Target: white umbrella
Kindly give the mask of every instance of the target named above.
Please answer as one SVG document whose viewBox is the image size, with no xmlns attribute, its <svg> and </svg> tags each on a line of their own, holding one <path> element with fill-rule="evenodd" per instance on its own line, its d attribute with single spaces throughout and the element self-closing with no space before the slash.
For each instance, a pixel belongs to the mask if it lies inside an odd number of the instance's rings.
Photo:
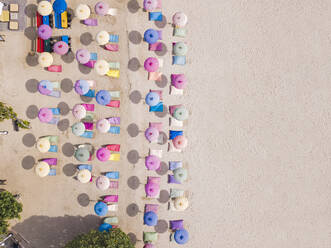
<svg viewBox="0 0 331 248">
<path fill-rule="evenodd" d="M 96 184 L 97 188 L 99 188 L 101 190 L 105 190 L 109 189 L 110 183 L 109 177 L 108 179 L 106 176 L 99 176 L 96 180 Z"/>
<path fill-rule="evenodd" d="M 100 119 L 102 120 L 98 120 L 96 124 L 96 126 L 97 130 L 101 132 L 102 133 L 107 133 L 109 131 L 110 127 L 110 122 L 106 119 Z"/>
<path fill-rule="evenodd" d="M 174 202 L 174 206 L 177 210 L 182 211 L 188 208 L 189 204 L 188 199 L 185 197 L 180 197 L 176 198 Z"/>
<path fill-rule="evenodd" d="M 176 26 L 180 27 L 184 27 L 186 25 L 188 17 L 187 19 L 187 16 L 182 12 L 178 12 L 173 15 L 173 24 Z"/>
<path fill-rule="evenodd" d="M 40 152 L 44 153 L 48 152 L 51 146 L 50 142 L 48 138 L 42 138 L 38 140 L 37 143 L 37 148 Z"/>
<path fill-rule="evenodd" d="M 47 16 L 51 14 L 52 12 L 52 6 L 50 2 L 48 1 L 41 1 L 38 5 L 38 6 L 37 10 L 40 15 L 43 16 Z"/>
<path fill-rule="evenodd" d="M 91 11 L 88 5 L 84 4 L 79 4 L 75 10 L 75 14 L 78 19 L 83 20 L 88 19 L 90 17 Z"/>
<path fill-rule="evenodd" d="M 95 67 L 97 74 L 101 75 L 105 75 L 109 70 L 109 63 L 107 61 L 103 60 L 99 60 L 95 63 Z"/>
<path fill-rule="evenodd" d="M 47 67 L 51 65 L 52 65 L 53 61 L 53 56 L 48 52 L 44 52 L 42 53 L 41 53 L 38 59 L 38 63 L 43 67 Z"/>
<path fill-rule="evenodd" d="M 103 30 L 103 31 L 98 32 L 96 36 L 96 40 L 99 45 L 106 45 L 109 41 L 109 36 L 108 32 Z"/>
<path fill-rule="evenodd" d="M 76 104 L 73 109 L 72 112 L 75 118 L 80 119 L 85 118 L 86 114 L 86 110 L 85 107 L 80 104 Z"/>
<path fill-rule="evenodd" d="M 89 170 L 85 169 L 81 170 L 80 170 L 77 176 L 78 180 L 82 183 L 88 183 L 90 181 L 91 177 L 91 172 Z"/>
<path fill-rule="evenodd" d="M 40 177 L 45 177 L 49 174 L 50 170 L 50 166 L 46 162 L 42 161 L 40 162 L 36 165 L 35 170 L 36 174 Z"/>
</svg>

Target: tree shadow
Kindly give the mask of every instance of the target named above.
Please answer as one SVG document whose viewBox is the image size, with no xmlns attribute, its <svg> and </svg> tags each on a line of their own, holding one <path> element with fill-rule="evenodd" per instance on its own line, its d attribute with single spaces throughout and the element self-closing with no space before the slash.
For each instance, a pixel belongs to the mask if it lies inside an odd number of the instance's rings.
<svg viewBox="0 0 331 248">
<path fill-rule="evenodd" d="M 128 36 L 129 37 L 129 41 L 134 44 L 140 44 L 142 42 L 142 38 L 143 39 L 141 34 L 140 33 L 140 32 L 133 30 L 135 31 L 131 31 Z"/>
<path fill-rule="evenodd" d="M 128 69 L 132 71 L 138 71 L 140 67 L 141 66 L 139 61 L 138 58 L 134 57 L 135 58 L 131 58 L 128 63 Z"/>
<path fill-rule="evenodd" d="M 131 93 L 129 96 L 130 101 L 135 104 L 137 104 L 141 101 L 142 97 L 141 93 L 137 90 L 136 90 L 132 92 Z"/>
<path fill-rule="evenodd" d="M 27 156 L 25 156 L 22 160 L 21 164 L 23 168 L 23 169 L 28 170 L 32 169 L 34 167 L 36 160 L 35 162 L 35 158 L 29 155 Z"/>
<path fill-rule="evenodd" d="M 127 7 L 130 13 L 135 13 L 140 9 L 139 2 L 138 4 L 137 0 L 130 0 L 127 5 Z"/>
<path fill-rule="evenodd" d="M 29 79 L 28 81 L 27 79 L 25 86 L 28 92 L 32 93 L 36 93 L 38 90 L 38 85 L 39 83 L 37 79 Z"/>
<path fill-rule="evenodd" d="M 67 78 L 66 78 L 62 80 L 61 83 L 61 90 L 66 93 L 68 93 L 72 91 L 73 87 L 73 81 L 71 79 Z"/>
<path fill-rule="evenodd" d="M 29 119 L 33 119 L 37 118 L 39 111 L 38 107 L 35 105 L 32 105 L 28 106 L 28 107 L 26 111 L 26 115 Z"/>
<path fill-rule="evenodd" d="M 91 33 L 89 32 L 83 32 L 85 33 L 81 34 L 80 39 L 80 43 L 86 46 L 90 45 L 92 43 L 93 39 L 93 37 Z"/>
<path fill-rule="evenodd" d="M 138 124 L 132 123 L 127 127 L 127 131 L 130 136 L 130 137 L 134 137 L 138 136 L 139 132 L 139 127 L 136 125 Z"/>
<path fill-rule="evenodd" d="M 22 139 L 22 143 L 27 147 L 32 147 L 36 144 L 36 140 L 35 136 L 31 133 L 28 133 L 24 135 Z"/>
<path fill-rule="evenodd" d="M 66 215 L 62 217 L 35 216 L 29 218 L 18 224 L 14 225 L 12 229 L 20 234 L 27 240 L 29 241 L 32 247 L 63 247 L 66 243 L 74 238 L 80 234 L 89 232 L 92 229 L 97 229 L 97 228 L 101 221 L 100 218 L 95 215 L 79 216 L 70 216 Z"/>
</svg>

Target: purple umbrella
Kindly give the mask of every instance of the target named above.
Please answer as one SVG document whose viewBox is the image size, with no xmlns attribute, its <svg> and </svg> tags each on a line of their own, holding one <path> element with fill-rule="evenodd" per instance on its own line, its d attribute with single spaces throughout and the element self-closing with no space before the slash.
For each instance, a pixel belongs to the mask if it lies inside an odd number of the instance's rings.
<svg viewBox="0 0 331 248">
<path fill-rule="evenodd" d="M 187 84 L 187 80 L 184 74 L 180 74 L 176 76 L 172 82 L 172 84 L 175 88 L 180 89 L 184 89 L 186 84 Z"/>
<path fill-rule="evenodd" d="M 39 92 L 44 95 L 49 95 L 53 90 L 53 85 L 50 81 L 46 80 L 43 80 L 39 82 L 38 87 Z"/>
<path fill-rule="evenodd" d="M 51 110 L 52 109 L 46 108 L 41 108 L 38 114 L 38 117 L 41 122 L 46 123 L 50 122 L 53 118 L 53 114 Z"/>
<path fill-rule="evenodd" d="M 159 62 L 157 58 L 153 57 L 150 57 L 146 59 L 144 63 L 144 67 L 146 71 L 151 72 L 156 72 L 158 70 L 159 66 Z"/>
<path fill-rule="evenodd" d="M 68 52 L 69 48 L 68 44 L 66 42 L 62 41 L 59 41 L 55 43 L 53 47 L 54 52 L 60 55 L 64 55 Z"/>
<path fill-rule="evenodd" d="M 152 197 L 156 197 L 159 193 L 159 185 L 154 183 L 147 183 L 145 186 L 145 191 L 147 195 L 148 196 Z"/>
<path fill-rule="evenodd" d="M 84 64 L 88 63 L 90 59 L 90 52 L 88 50 L 84 49 L 79 49 L 76 53 L 76 58 L 79 63 Z"/>
<path fill-rule="evenodd" d="M 75 84 L 75 89 L 76 93 L 78 93 L 80 95 L 84 95 L 88 93 L 89 89 L 89 83 L 85 80 L 77 80 Z"/>
<path fill-rule="evenodd" d="M 154 155 L 150 155 L 145 158 L 145 165 L 148 170 L 158 170 L 160 166 L 160 162 L 161 164 L 159 157 L 158 157 Z"/>
<path fill-rule="evenodd" d="M 158 0 L 144 0 L 143 5 L 144 9 L 147 11 L 152 11 L 157 8 Z"/>
<path fill-rule="evenodd" d="M 145 134 L 146 139 L 150 142 L 154 142 L 157 141 L 159 136 L 159 132 L 157 128 L 153 127 L 150 127 L 146 129 Z"/>
<path fill-rule="evenodd" d="M 98 160 L 104 162 L 109 160 L 111 154 L 109 150 L 103 147 L 99 149 L 98 150 L 96 154 Z"/>
<path fill-rule="evenodd" d="M 45 24 L 41 24 L 43 25 L 39 26 L 38 31 L 38 35 L 41 39 L 46 40 L 50 38 L 52 34 L 52 30 L 50 26 Z"/>
<path fill-rule="evenodd" d="M 109 5 L 105 2 L 102 1 L 98 2 L 95 6 L 95 10 L 96 14 L 103 16 L 104 16 L 108 13 L 109 7 Z"/>
</svg>

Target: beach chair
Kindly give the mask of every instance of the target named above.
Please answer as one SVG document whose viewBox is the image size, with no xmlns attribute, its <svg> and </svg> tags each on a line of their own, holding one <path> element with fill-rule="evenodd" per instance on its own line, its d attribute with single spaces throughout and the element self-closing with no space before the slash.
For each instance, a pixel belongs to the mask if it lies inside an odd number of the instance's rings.
<svg viewBox="0 0 331 248">
<path fill-rule="evenodd" d="M 117 216 L 113 216 L 111 217 L 106 217 L 103 221 L 103 223 L 106 223 L 111 225 L 116 224 L 120 223 L 119 222 L 119 220 Z"/>
<path fill-rule="evenodd" d="M 56 169 L 55 168 L 51 168 L 49 173 L 48 176 L 56 176 Z"/>
<path fill-rule="evenodd" d="M 86 169 L 90 171 L 91 173 L 92 169 L 92 165 L 85 164 L 81 164 L 77 166 L 78 170 L 81 170 Z"/>
<path fill-rule="evenodd" d="M 105 175 L 107 178 L 112 179 L 119 179 L 119 172 L 117 171 L 109 171 L 111 172 L 106 172 Z"/>
<path fill-rule="evenodd" d="M 118 9 L 114 8 L 109 8 L 108 12 L 107 13 L 107 14 L 112 16 L 116 16 L 118 12 Z"/>
<path fill-rule="evenodd" d="M 84 125 L 86 130 L 93 130 L 94 126 L 94 123 L 92 122 L 83 122 Z"/>
<path fill-rule="evenodd" d="M 153 44 L 149 44 L 149 50 L 152 51 L 163 51 L 163 43 L 161 42 L 157 42 Z"/>
<path fill-rule="evenodd" d="M 149 124 L 149 128 L 150 127 L 156 128 L 159 132 L 161 132 L 163 127 L 163 123 L 161 122 L 150 122 Z"/>
<path fill-rule="evenodd" d="M 145 206 L 144 213 L 149 212 L 153 212 L 157 214 L 159 206 L 158 204 L 145 204 Z"/>
<path fill-rule="evenodd" d="M 117 203 L 118 201 L 118 195 L 108 195 L 104 197 L 103 198 L 103 202 L 108 203 Z"/>
<path fill-rule="evenodd" d="M 109 68 L 111 69 L 115 69 L 119 70 L 120 68 L 120 62 L 109 62 Z"/>
<path fill-rule="evenodd" d="M 65 11 L 61 13 L 61 27 L 65 29 L 68 28 L 68 20 L 67 11 Z"/>
<path fill-rule="evenodd" d="M 169 112 L 172 116 L 174 112 L 177 108 L 184 106 L 181 104 L 177 105 L 173 105 L 169 106 Z"/>
<path fill-rule="evenodd" d="M 115 108 L 119 108 L 120 106 L 120 100 L 111 100 L 109 104 L 106 105 L 106 106 Z"/>
<path fill-rule="evenodd" d="M 185 193 L 185 191 L 181 189 L 171 188 L 170 191 L 170 198 L 172 199 L 180 197 L 183 197 Z"/>
<path fill-rule="evenodd" d="M 49 25 L 49 16 L 42 16 L 42 24 Z"/>
<path fill-rule="evenodd" d="M 120 76 L 120 70 L 113 69 L 109 69 L 106 75 L 112 78 L 117 78 L 117 80 Z"/>
<path fill-rule="evenodd" d="M 169 130 L 169 140 L 171 140 L 178 136 L 182 136 L 183 135 L 183 131 L 171 130 Z"/>
<path fill-rule="evenodd" d="M 98 24 L 98 20 L 94 18 L 89 18 L 84 20 L 83 19 L 83 24 L 87 25 L 88 26 L 97 26 Z"/>
<path fill-rule="evenodd" d="M 113 212 L 117 212 L 118 210 L 118 205 L 116 204 L 112 204 L 108 205 L 108 211 Z"/>
<path fill-rule="evenodd" d="M 111 34 L 109 36 L 109 42 L 112 43 L 118 43 L 119 41 L 119 35 Z"/>
<path fill-rule="evenodd" d="M 110 181 L 110 185 L 109 188 L 112 189 L 118 189 L 119 185 L 119 182 L 117 181 Z"/>
<path fill-rule="evenodd" d="M 183 89 L 178 89 L 172 85 L 170 87 L 170 95 L 183 95 Z"/>
<path fill-rule="evenodd" d="M 163 102 L 159 102 L 156 106 L 150 106 L 149 111 L 150 112 L 163 112 L 164 109 Z"/>
<path fill-rule="evenodd" d="M 162 12 L 149 12 L 149 21 L 162 21 L 163 19 Z"/>
<path fill-rule="evenodd" d="M 152 149 L 149 150 L 149 155 L 153 155 L 158 157 L 161 158 L 162 158 L 162 150 Z"/>
<path fill-rule="evenodd" d="M 160 177 L 156 177 L 148 176 L 147 183 L 151 183 L 160 184 L 161 178 Z"/>
<path fill-rule="evenodd" d="M 111 125 L 120 125 L 120 117 L 110 117 L 109 119 L 108 117 L 108 121 L 109 121 Z"/>
<path fill-rule="evenodd" d="M 53 51 L 51 44 L 51 43 L 50 39 L 46 39 L 48 40 L 44 40 L 44 51 L 47 52 L 52 53 Z"/>
<path fill-rule="evenodd" d="M 62 37 L 61 35 L 61 40 L 65 42 L 69 45 L 69 36 L 65 35 L 63 35 Z"/>
<path fill-rule="evenodd" d="M 181 183 L 177 181 L 174 177 L 174 175 L 168 175 L 168 183 L 171 184 L 181 184 Z"/>
<path fill-rule="evenodd" d="M 112 161 L 120 161 L 120 154 L 118 153 L 111 153 L 109 160 Z"/>
<path fill-rule="evenodd" d="M 156 243 L 158 239 L 158 233 L 154 232 L 143 232 L 143 239 L 144 243 Z"/>
<path fill-rule="evenodd" d="M 94 137 L 94 132 L 90 131 L 85 131 L 80 137 L 84 138 L 88 138 L 91 139 Z"/>
<path fill-rule="evenodd" d="M 95 60 L 92 60 L 88 61 L 88 62 L 83 65 L 90 68 L 94 68 L 94 66 L 96 62 Z"/>
<path fill-rule="evenodd" d="M 42 161 L 47 163 L 48 164 L 50 165 L 48 166 L 56 166 L 57 164 L 57 158 L 45 158 L 47 159 L 42 159 Z"/>
<path fill-rule="evenodd" d="M 175 118 L 171 117 L 169 119 L 169 126 L 172 127 L 183 127 L 183 121 L 176 120 Z"/>
<path fill-rule="evenodd" d="M 186 56 L 173 56 L 172 63 L 174 65 L 185 65 L 186 63 Z"/>
<path fill-rule="evenodd" d="M 120 127 L 118 126 L 111 126 L 109 130 L 109 133 L 116 134 L 120 134 Z"/>
<path fill-rule="evenodd" d="M 117 44 L 111 43 L 109 43 L 105 45 L 105 49 L 109 51 L 115 52 L 119 51 L 119 45 Z"/>
<path fill-rule="evenodd" d="M 108 144 L 110 145 L 106 145 L 106 147 L 109 151 L 116 152 L 120 152 L 120 144 Z"/>
<path fill-rule="evenodd" d="M 62 72 L 62 65 L 52 65 L 48 67 L 47 66 L 47 70 L 50 72 Z"/>
<path fill-rule="evenodd" d="M 169 170 L 174 171 L 175 169 L 182 168 L 183 164 L 182 166 L 182 161 L 169 161 Z"/>
<path fill-rule="evenodd" d="M 56 27 L 58 29 L 62 29 L 61 22 L 61 13 L 54 13 L 55 28 Z"/>
<path fill-rule="evenodd" d="M 98 59 L 97 53 L 90 53 L 90 60 L 92 60 L 97 61 Z"/>
<path fill-rule="evenodd" d="M 179 220 L 170 220 L 169 223 L 170 229 L 173 231 L 177 230 L 185 228 L 184 227 L 183 222 L 185 222 L 181 219 Z"/>
<path fill-rule="evenodd" d="M 186 29 L 181 27 L 175 27 L 173 31 L 173 36 L 182 38 L 186 37 Z"/>
<path fill-rule="evenodd" d="M 162 72 L 149 72 L 148 75 L 148 80 L 151 81 L 157 81 L 157 82 L 161 81 L 163 73 L 162 75 Z"/>
</svg>

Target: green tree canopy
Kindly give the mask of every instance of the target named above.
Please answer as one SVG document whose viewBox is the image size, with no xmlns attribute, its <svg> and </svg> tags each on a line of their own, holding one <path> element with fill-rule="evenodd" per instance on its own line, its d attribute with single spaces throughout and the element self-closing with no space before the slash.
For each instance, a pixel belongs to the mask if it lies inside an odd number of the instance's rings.
<svg viewBox="0 0 331 248">
<path fill-rule="evenodd" d="M 8 225 L 9 227 L 7 220 L 13 219 L 16 218 L 20 218 L 20 215 L 19 215 L 22 211 L 22 204 L 18 202 L 10 192 L 6 191 L 2 191 L 1 193 L 0 191 L 0 234 L 5 234 L 7 231 Z"/>
<path fill-rule="evenodd" d="M 17 118 L 17 114 L 16 114 L 11 106 L 7 106 L 5 103 L 1 102 L 0 103 L 0 122 L 4 121 L 5 120 L 12 120 L 17 121 L 18 126 L 24 129 L 26 129 L 30 128 L 30 124 L 28 121 L 20 119 Z"/>
<path fill-rule="evenodd" d="M 100 232 L 95 230 L 91 230 L 89 233 L 80 235 L 78 236 L 73 240 L 66 244 L 65 248 L 134 248 L 134 247 L 130 240 L 129 236 L 122 231 L 118 228 L 113 228 L 115 229 L 110 229 L 109 232 Z"/>
</svg>

